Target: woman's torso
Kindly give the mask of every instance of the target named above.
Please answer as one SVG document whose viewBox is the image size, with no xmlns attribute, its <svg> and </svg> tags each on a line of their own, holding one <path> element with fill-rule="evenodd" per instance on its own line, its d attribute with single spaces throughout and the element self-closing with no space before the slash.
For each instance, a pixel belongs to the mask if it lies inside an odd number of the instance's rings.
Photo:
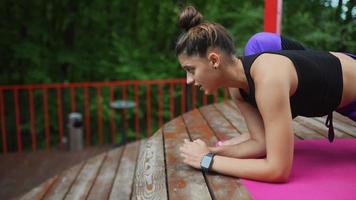
<svg viewBox="0 0 356 200">
<path fill-rule="evenodd" d="M 332 110 L 344 106 L 356 98 L 356 93 L 352 86 L 353 80 L 356 80 L 356 61 L 344 54 L 340 53 L 333 53 L 309 51 L 281 51 L 279 52 L 268 52 L 263 57 L 273 56 L 274 62 L 281 65 L 286 65 L 289 69 L 290 73 L 288 73 L 290 84 L 291 109 L 294 117 L 299 115 L 308 116 L 321 116 L 326 114 Z M 253 63 L 243 62 L 246 65 L 250 65 L 249 67 L 243 66 L 248 71 L 246 77 L 250 75 L 250 70 L 254 67 L 253 62 L 259 57 L 260 53 L 257 57 L 249 60 Z M 246 92 L 240 90 L 241 95 L 247 101 Z M 254 95 L 249 102 L 256 105 L 255 102 Z M 254 84 L 253 77 L 249 77 L 253 88 Z M 341 64 L 341 70 L 336 66 Z M 253 90 L 248 92 L 254 92 L 254 87 Z M 289 63 L 285 61 L 289 59 Z M 265 67 L 269 67 L 267 63 Z M 327 87 L 324 85 L 330 85 Z"/>
</svg>

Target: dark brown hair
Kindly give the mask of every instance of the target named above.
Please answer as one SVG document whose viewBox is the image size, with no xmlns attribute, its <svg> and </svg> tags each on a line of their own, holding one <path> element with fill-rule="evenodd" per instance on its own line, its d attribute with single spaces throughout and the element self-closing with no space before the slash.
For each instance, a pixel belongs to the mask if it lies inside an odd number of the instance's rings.
<svg viewBox="0 0 356 200">
<path fill-rule="evenodd" d="M 207 50 L 210 47 L 216 47 L 228 54 L 231 55 L 235 54 L 235 49 L 233 39 L 225 29 L 224 27 L 216 23 L 203 22 L 203 17 L 193 6 L 189 6 L 184 8 L 179 17 L 179 23 L 181 27 L 184 31 L 179 37 L 176 44 L 176 55 L 181 55 L 179 54 L 184 53 L 189 56 L 193 55 L 206 56 Z"/>
</svg>

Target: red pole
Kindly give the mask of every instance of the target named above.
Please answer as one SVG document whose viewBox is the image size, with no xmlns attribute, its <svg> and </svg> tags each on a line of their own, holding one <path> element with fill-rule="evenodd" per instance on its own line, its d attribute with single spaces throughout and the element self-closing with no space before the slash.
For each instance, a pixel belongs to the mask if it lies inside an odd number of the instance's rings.
<svg viewBox="0 0 356 200">
<path fill-rule="evenodd" d="M 139 118 L 139 93 L 138 95 L 139 91 L 138 82 L 136 82 L 135 85 L 134 89 L 135 97 L 135 104 L 136 102 L 135 111 L 135 126 L 136 138 L 137 140 L 140 139 L 140 135 L 139 132 L 140 134 Z"/>
<path fill-rule="evenodd" d="M 35 116 L 34 105 L 33 94 L 33 90 L 31 89 L 29 89 L 29 98 L 30 112 L 30 116 L 31 130 L 32 146 L 32 151 L 35 151 L 36 149 L 36 144 L 35 127 Z"/>
<path fill-rule="evenodd" d="M 64 149 L 63 140 L 63 121 L 62 104 L 62 98 L 61 89 L 59 85 L 57 88 L 57 105 L 58 119 L 59 135 L 60 149 L 62 150 Z"/>
<path fill-rule="evenodd" d="M 224 88 L 224 100 L 227 101 L 229 97 L 229 93 L 228 88 Z"/>
<path fill-rule="evenodd" d="M 102 101 L 101 88 L 99 85 L 97 88 L 97 101 L 98 105 L 97 103 L 98 109 L 97 108 L 98 116 L 98 127 L 99 131 L 98 129 L 99 135 L 99 144 L 103 144 L 103 135 L 102 118 Z"/>
<path fill-rule="evenodd" d="M 280 33 L 281 31 L 281 27 L 282 7 L 282 0 L 265 0 L 264 3 L 265 3 L 264 14 L 264 30 L 265 32 Z"/>
<path fill-rule="evenodd" d="M 127 135 L 123 135 L 128 133 L 127 132 L 128 124 L 126 120 L 127 112 L 126 108 L 122 108 L 122 118 L 121 120 L 123 124 L 123 132 L 121 133 L 123 136 L 124 140 L 127 140 Z M 123 85 L 122 92 L 123 101 L 125 102 L 127 98 L 127 86 L 125 85 Z M 123 142 L 128 142 L 126 141 L 125 141 Z"/>
<path fill-rule="evenodd" d="M 71 105 L 70 103 L 71 107 L 71 112 L 75 112 L 76 108 L 75 101 L 75 90 L 73 86 L 70 86 L 70 97 Z"/>
<path fill-rule="evenodd" d="M 206 93 L 201 93 L 203 97 L 203 105 L 207 105 L 207 95 L 204 94 Z"/>
<path fill-rule="evenodd" d="M 162 83 L 159 83 L 158 85 L 159 89 L 158 87 L 158 93 L 159 109 L 159 127 L 163 126 L 163 97 L 162 92 L 163 94 L 162 89 Z"/>
<path fill-rule="evenodd" d="M 22 143 L 21 130 L 21 126 L 20 122 L 21 123 L 19 103 L 18 98 L 18 91 L 16 88 L 14 91 L 15 107 L 16 122 L 17 132 L 17 138 L 18 152 L 22 152 Z"/>
<path fill-rule="evenodd" d="M 170 84 L 170 119 L 173 119 L 175 115 L 174 104 L 174 84 L 172 81 Z"/>
<path fill-rule="evenodd" d="M 150 84 L 147 84 L 146 92 L 147 98 L 147 109 L 146 107 L 147 111 L 147 136 L 151 136 L 151 89 Z"/>
<path fill-rule="evenodd" d="M 1 91 L 0 89 L 0 106 L 1 120 L 2 136 L 3 149 L 3 153 L 5 153 L 6 154 L 8 150 L 7 147 L 7 137 L 5 119 L 4 101 L 3 93 L 2 89 Z"/>
<path fill-rule="evenodd" d="M 114 108 L 111 108 L 110 111 L 110 117 L 111 133 L 111 141 L 113 145 L 115 142 L 115 129 L 116 129 L 114 117 L 115 117 L 115 112 Z M 114 90 L 112 84 L 110 87 L 110 102 L 113 102 L 114 100 Z"/>
<path fill-rule="evenodd" d="M 48 105 L 48 93 L 46 88 L 44 88 L 43 91 L 43 96 L 44 112 L 45 128 L 46 145 L 47 149 L 51 148 L 50 147 L 50 137 L 49 122 Z"/>
<path fill-rule="evenodd" d="M 218 93 L 217 91 L 215 95 L 214 93 L 214 103 L 217 103 L 218 101 Z"/>
<path fill-rule="evenodd" d="M 184 81 L 182 84 L 181 99 L 181 114 L 185 113 L 186 107 L 186 84 Z"/>
<path fill-rule="evenodd" d="M 196 108 L 197 107 L 196 103 L 197 105 L 197 101 L 196 88 L 193 84 L 191 88 L 192 92 L 192 109 Z"/>
<path fill-rule="evenodd" d="M 86 145 L 89 146 L 90 144 L 90 120 L 89 103 L 89 97 L 88 86 L 85 86 L 84 91 L 84 102 L 85 118 L 85 127 L 86 131 L 85 129 L 86 135 Z"/>
</svg>

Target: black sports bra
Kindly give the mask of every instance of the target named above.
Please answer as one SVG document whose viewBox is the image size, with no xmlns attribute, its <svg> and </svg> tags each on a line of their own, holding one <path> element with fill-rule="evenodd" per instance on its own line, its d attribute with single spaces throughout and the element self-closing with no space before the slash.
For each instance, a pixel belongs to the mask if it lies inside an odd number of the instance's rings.
<svg viewBox="0 0 356 200">
<path fill-rule="evenodd" d="M 329 140 L 333 142 L 334 136 L 332 118 L 332 111 L 334 111 L 341 102 L 343 87 L 343 81 L 341 64 L 338 58 L 328 52 L 305 50 L 280 50 L 282 51 L 269 52 L 265 52 L 248 56 L 242 57 L 242 61 L 249 87 L 249 92 L 240 89 L 241 96 L 248 102 L 257 108 L 255 97 L 255 85 L 250 73 L 250 69 L 253 63 L 258 56 L 264 53 L 279 54 L 287 57 L 294 63 L 298 78 L 298 88 L 294 95 L 290 97 L 291 110 L 293 118 L 298 116 L 317 117 L 328 115 L 327 123 L 326 124 L 329 128 Z"/>
</svg>

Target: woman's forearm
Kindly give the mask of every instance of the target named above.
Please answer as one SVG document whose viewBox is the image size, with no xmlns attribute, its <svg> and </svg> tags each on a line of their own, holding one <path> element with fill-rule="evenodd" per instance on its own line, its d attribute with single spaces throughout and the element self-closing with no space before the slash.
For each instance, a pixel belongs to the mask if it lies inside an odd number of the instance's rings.
<svg viewBox="0 0 356 200">
<path fill-rule="evenodd" d="M 288 180 L 290 169 L 283 166 L 274 165 L 274 164 L 267 161 L 267 159 L 240 159 L 222 156 L 216 155 L 212 166 L 212 170 L 222 174 L 243 178 L 256 180 L 260 181 L 275 182 L 285 182 Z"/>
<path fill-rule="evenodd" d="M 266 155 L 266 150 L 265 143 L 257 141 L 253 139 L 250 139 L 238 144 L 215 147 L 209 147 L 209 150 L 213 153 L 217 155 L 232 157 L 237 158 L 258 158 L 262 157 Z"/>
</svg>

